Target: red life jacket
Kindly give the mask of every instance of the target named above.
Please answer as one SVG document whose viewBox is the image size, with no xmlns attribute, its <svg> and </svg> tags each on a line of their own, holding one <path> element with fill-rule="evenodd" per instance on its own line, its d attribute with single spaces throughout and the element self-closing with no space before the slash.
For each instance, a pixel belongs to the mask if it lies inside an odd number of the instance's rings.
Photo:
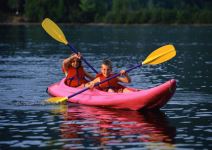
<svg viewBox="0 0 212 150">
<path fill-rule="evenodd" d="M 118 79 L 116 78 L 114 78 L 110 80 L 101 84 L 96 88 L 103 91 L 106 91 L 107 93 L 108 89 L 112 89 L 116 92 L 120 91 L 118 90 L 123 90 L 125 87 L 119 84 L 118 83 Z M 110 74 L 109 77 L 107 77 L 103 76 L 100 72 L 100 74 L 98 74 L 97 73 L 96 78 L 98 77 L 100 78 L 100 82 L 114 75 L 115 74 Z"/>
<path fill-rule="evenodd" d="M 82 84 L 84 84 L 88 82 L 85 78 L 85 73 L 83 67 L 76 68 L 70 67 L 68 71 L 68 74 L 65 81 L 65 84 L 71 87 L 77 87 L 81 85 Z"/>
</svg>

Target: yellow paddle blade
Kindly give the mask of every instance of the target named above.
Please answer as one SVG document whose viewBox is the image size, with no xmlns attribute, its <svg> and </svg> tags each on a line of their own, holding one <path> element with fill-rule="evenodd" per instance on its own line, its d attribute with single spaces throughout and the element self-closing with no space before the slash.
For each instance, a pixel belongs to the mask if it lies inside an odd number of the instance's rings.
<svg viewBox="0 0 212 150">
<path fill-rule="evenodd" d="M 176 55 L 176 51 L 174 46 L 172 45 L 166 45 L 164 46 L 163 46 L 159 48 L 150 54 L 142 63 L 143 64 L 149 64 L 154 65 L 162 63 L 169 60 L 175 56 Z"/>
<path fill-rule="evenodd" d="M 42 26 L 47 33 L 53 38 L 58 41 L 65 44 L 66 46 L 68 43 L 62 31 L 53 21 L 48 18 L 45 18 L 42 23 Z"/>
<path fill-rule="evenodd" d="M 60 103 L 68 100 L 68 98 L 66 97 L 52 97 L 50 98 L 46 100 L 44 100 L 48 103 Z"/>
</svg>

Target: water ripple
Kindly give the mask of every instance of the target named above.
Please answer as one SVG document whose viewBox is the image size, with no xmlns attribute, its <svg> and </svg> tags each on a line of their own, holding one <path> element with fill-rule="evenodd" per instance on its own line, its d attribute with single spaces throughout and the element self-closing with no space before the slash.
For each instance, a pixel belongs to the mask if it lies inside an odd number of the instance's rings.
<svg viewBox="0 0 212 150">
<path fill-rule="evenodd" d="M 64 33 L 69 33 L 71 36 L 70 41 L 83 55 L 85 59 L 89 62 L 98 70 L 103 59 L 108 58 L 113 61 L 114 72 L 118 72 L 122 69 L 127 69 L 142 61 L 153 51 L 159 47 L 168 43 L 174 44 L 177 51 L 177 56 L 168 62 L 156 66 L 145 65 L 140 68 L 129 73 L 133 81 L 130 86 L 143 89 L 153 87 L 173 78 L 177 80 L 177 89 L 174 96 L 162 110 L 165 113 L 145 113 L 116 110 L 79 106 L 74 106 L 67 109 L 62 106 L 52 105 L 46 105 L 43 101 L 49 96 L 44 92 L 49 85 L 58 81 L 64 77 L 61 71 L 61 61 L 72 53 L 69 48 L 56 42 L 45 34 L 39 26 L 28 26 L 0 26 L 0 93 L 1 97 L 0 110 L 0 149 L 30 149 L 34 148 L 57 149 L 210 149 L 212 140 L 211 135 L 212 122 L 211 117 L 212 113 L 211 100 L 212 96 L 211 89 L 211 68 L 212 31 L 210 26 L 199 27 L 191 26 L 103 26 L 62 26 Z M 86 70 L 93 73 L 88 67 L 84 64 Z"/>
</svg>

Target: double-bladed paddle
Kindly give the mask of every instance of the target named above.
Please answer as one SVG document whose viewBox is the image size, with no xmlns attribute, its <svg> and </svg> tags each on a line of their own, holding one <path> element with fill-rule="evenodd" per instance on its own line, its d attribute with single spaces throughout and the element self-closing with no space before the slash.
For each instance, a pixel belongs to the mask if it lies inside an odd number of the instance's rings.
<svg viewBox="0 0 212 150">
<path fill-rule="evenodd" d="M 58 41 L 68 46 L 72 51 L 73 52 L 77 54 L 78 54 L 78 52 L 74 46 L 67 41 L 65 36 L 64 35 L 62 31 L 57 24 L 52 21 L 51 19 L 47 18 L 45 18 L 42 22 L 42 26 L 47 33 L 53 38 Z M 95 70 L 82 56 L 81 58 L 96 74 L 98 73 L 97 70 Z"/>
<path fill-rule="evenodd" d="M 141 62 L 137 65 L 133 67 L 126 70 L 126 72 L 129 72 L 134 69 L 142 66 L 143 65 L 147 64 L 152 65 L 160 64 L 171 59 L 172 58 L 176 55 L 176 51 L 173 45 L 166 45 L 159 48 L 153 52 L 142 62 Z M 88 90 L 90 88 L 85 88 L 69 96 L 65 97 L 53 97 L 46 100 L 47 102 L 52 103 L 59 103 L 65 101 L 66 101 L 71 98 L 75 96 Z M 97 86 L 112 79 L 117 77 L 121 75 L 120 73 L 115 75 L 114 75 L 100 82 L 95 84 L 94 86 Z"/>
</svg>

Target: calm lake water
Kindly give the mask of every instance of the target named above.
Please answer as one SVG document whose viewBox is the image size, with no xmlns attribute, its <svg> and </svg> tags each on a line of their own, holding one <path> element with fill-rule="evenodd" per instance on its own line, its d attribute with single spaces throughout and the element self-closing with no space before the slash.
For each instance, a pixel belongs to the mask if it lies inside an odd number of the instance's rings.
<svg viewBox="0 0 212 150">
<path fill-rule="evenodd" d="M 173 98 L 159 112 L 143 112 L 108 109 L 78 105 L 72 105 L 68 107 L 65 105 L 46 105 L 43 100 L 49 97 L 45 91 L 48 86 L 64 77 L 61 71 L 61 63 L 63 59 L 69 56 L 71 52 L 69 48 L 54 40 L 42 29 L 40 25 L 10 26 L 2 25 L 0 28 L 0 96 L 0 149 L 111 149 L 212 149 L 212 143 L 212 40 L 212 26 L 95 26 L 61 26 L 67 38 L 98 71 L 102 59 L 109 58 L 114 62 L 114 71 L 118 71 L 122 69 L 126 69 L 143 60 L 153 51 L 161 46 L 171 43 L 176 47 L 177 52 L 177 56 L 171 60 L 163 64 L 154 66 L 145 66 L 129 73 L 133 81 L 130 86 L 144 89 L 153 87 L 173 78 L 177 80 L 177 89 Z M 88 67 L 84 65 L 88 71 L 92 72 Z"/>
</svg>

